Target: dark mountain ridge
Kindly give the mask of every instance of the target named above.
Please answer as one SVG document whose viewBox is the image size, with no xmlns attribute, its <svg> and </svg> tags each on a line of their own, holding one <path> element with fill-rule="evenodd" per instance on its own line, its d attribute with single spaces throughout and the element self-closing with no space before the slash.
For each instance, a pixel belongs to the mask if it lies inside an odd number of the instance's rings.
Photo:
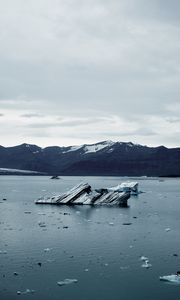
<svg viewBox="0 0 180 300">
<path fill-rule="evenodd" d="M 61 147 L 57 146 L 53 146 L 42 148 L 35 145 L 25 144 L 12 147 L 6 147 L 0 146 L 0 168 L 6 168 L 28 170 L 47 173 L 47 174 L 70 175 L 94 175 L 129 176 L 180 176 L 180 148 L 167 148 L 163 146 L 155 147 L 149 147 L 130 143 L 120 142 L 104 141 L 94 144 L 88 145 Z"/>
</svg>

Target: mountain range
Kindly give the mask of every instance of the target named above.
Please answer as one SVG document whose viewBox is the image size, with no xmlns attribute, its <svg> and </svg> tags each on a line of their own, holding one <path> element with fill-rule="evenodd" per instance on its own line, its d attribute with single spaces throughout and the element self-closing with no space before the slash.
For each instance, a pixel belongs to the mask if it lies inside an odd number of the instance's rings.
<svg viewBox="0 0 180 300">
<path fill-rule="evenodd" d="M 14 173 L 12 169 L 21 170 L 26 170 L 38 172 L 43 174 L 54 175 L 79 175 L 130 176 L 180 176 L 180 148 L 167 148 L 163 146 L 153 147 L 144 146 L 136 144 L 123 142 L 104 141 L 94 144 L 86 144 L 79 146 L 70 146 L 66 147 L 52 146 L 44 148 L 29 144 L 24 144 L 12 147 L 6 147 L 0 146 L 0 173 L 2 168 L 11 169 L 11 174 Z"/>
</svg>

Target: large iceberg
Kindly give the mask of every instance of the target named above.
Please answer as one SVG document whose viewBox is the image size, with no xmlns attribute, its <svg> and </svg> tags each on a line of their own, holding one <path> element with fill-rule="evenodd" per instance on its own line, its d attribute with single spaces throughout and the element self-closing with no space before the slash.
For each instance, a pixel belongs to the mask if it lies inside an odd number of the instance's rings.
<svg viewBox="0 0 180 300">
<path fill-rule="evenodd" d="M 50 197 L 44 197 L 40 198 L 35 201 L 36 204 L 53 204 L 60 205 L 64 204 L 69 205 L 113 205 L 127 206 L 127 201 L 130 197 L 130 191 L 113 190 L 105 189 L 96 190 L 92 190 L 90 185 L 87 183 L 81 183 L 64 193 L 60 194 L 56 196 Z"/>
</svg>

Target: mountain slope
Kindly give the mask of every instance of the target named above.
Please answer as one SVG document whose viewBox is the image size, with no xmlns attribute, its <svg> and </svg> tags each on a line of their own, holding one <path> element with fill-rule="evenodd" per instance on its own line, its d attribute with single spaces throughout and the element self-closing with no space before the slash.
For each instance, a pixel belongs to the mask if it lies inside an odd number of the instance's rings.
<svg viewBox="0 0 180 300">
<path fill-rule="evenodd" d="M 35 145 L 23 144 L 18 146 L 5 148 L 5 147 L 0 146 L 0 168 L 6 168 L 28 170 L 43 172 L 50 174 L 71 175 L 99 175 L 144 176 L 180 176 L 180 148 L 175 148 L 169 149 L 163 146 L 157 147 L 150 147 L 129 143 L 106 141 L 88 145 L 62 147 L 54 146 L 42 148 Z"/>
</svg>

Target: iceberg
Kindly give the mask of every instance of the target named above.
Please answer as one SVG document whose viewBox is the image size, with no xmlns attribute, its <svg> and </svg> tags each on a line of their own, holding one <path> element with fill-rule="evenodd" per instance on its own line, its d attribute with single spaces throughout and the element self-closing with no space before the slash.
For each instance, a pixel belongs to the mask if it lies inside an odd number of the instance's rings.
<svg viewBox="0 0 180 300">
<path fill-rule="evenodd" d="M 126 207 L 127 205 L 127 201 L 130 197 L 130 191 L 111 190 L 105 189 L 96 190 L 92 190 L 91 186 L 87 183 L 81 183 L 64 193 L 60 194 L 56 196 L 50 197 L 44 197 L 40 198 L 35 201 L 36 204 L 50 204 L 63 205 L 61 204 L 68 205 L 117 205 Z"/>
<path fill-rule="evenodd" d="M 108 188 L 108 191 L 121 192 L 129 192 L 134 195 L 137 195 L 139 193 L 138 190 L 138 182 L 124 182 L 114 187 L 112 187 Z"/>
<path fill-rule="evenodd" d="M 62 286 L 67 285 L 75 283 L 79 282 L 78 281 L 77 279 L 65 279 L 61 281 L 59 281 L 56 283 L 60 286 Z"/>
</svg>

